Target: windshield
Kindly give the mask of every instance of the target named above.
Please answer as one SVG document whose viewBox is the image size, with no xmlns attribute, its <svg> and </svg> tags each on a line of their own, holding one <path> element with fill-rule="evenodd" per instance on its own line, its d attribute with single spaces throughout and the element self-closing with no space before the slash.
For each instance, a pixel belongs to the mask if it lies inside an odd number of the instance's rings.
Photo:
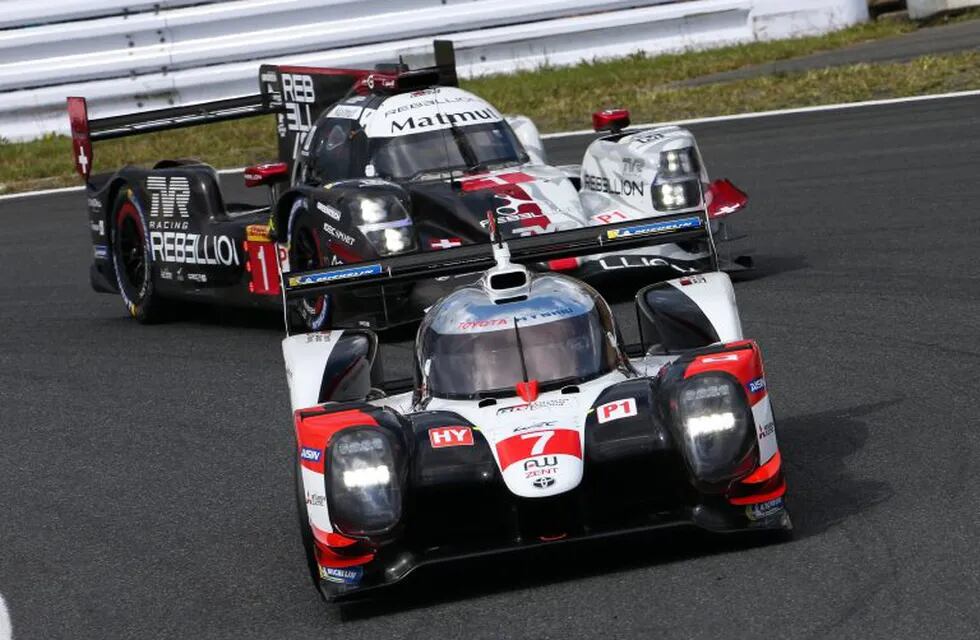
<svg viewBox="0 0 980 640">
<path fill-rule="evenodd" d="M 608 321 L 592 306 L 585 310 L 575 304 L 565 304 L 545 313 L 534 315 L 518 306 L 514 315 L 457 323 L 452 332 L 439 333 L 433 325 L 425 326 L 421 338 L 421 352 L 424 358 L 429 390 L 435 396 L 462 399 L 501 393 L 512 396 L 516 384 L 524 380 L 521 359 L 522 351 L 529 380 L 537 380 L 543 388 L 553 388 L 585 381 L 607 373 L 615 368 L 617 360 L 616 350 L 608 338 Z M 515 316 L 520 334 L 520 344 L 513 324 Z"/>
<path fill-rule="evenodd" d="M 472 150 L 475 162 L 485 168 L 490 165 L 514 164 L 526 161 L 527 155 L 511 129 L 504 121 L 455 128 L 461 140 L 457 141 L 452 129 L 444 129 L 409 135 L 372 139 L 370 143 L 370 159 L 378 176 L 391 179 L 402 180 L 421 178 L 456 169 L 474 168 L 466 161 L 464 149 L 467 145 Z"/>
</svg>

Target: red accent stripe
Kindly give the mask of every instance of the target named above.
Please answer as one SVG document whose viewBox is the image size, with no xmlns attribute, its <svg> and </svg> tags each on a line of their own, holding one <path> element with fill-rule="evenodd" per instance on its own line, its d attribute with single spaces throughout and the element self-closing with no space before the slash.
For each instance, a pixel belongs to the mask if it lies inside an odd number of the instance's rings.
<svg viewBox="0 0 980 640">
<path fill-rule="evenodd" d="M 349 556 L 341 555 L 335 552 L 328 547 L 321 546 L 317 541 L 314 546 L 315 556 L 319 566 L 331 568 L 344 568 L 366 564 L 374 559 L 374 554 L 370 553 L 356 556 Z"/>
<path fill-rule="evenodd" d="M 298 451 L 304 448 L 316 449 L 324 452 L 317 462 L 300 458 L 300 462 L 303 467 L 320 474 L 324 473 L 325 449 L 331 437 L 337 432 L 345 428 L 356 426 L 378 426 L 376 421 L 372 416 L 357 409 L 328 413 L 309 415 L 308 410 L 300 410 L 294 412 L 294 420 L 298 447 Z"/>
<path fill-rule="evenodd" d="M 784 495 L 787 488 L 785 480 L 781 480 L 776 488 L 765 493 L 757 494 L 746 496 L 733 497 L 729 498 L 729 502 L 734 505 L 748 505 L 761 503 L 776 499 Z"/>
<path fill-rule="evenodd" d="M 547 265 L 550 270 L 557 271 L 568 271 L 577 269 L 579 266 L 579 258 L 559 258 L 548 261 Z"/>
<path fill-rule="evenodd" d="M 515 435 L 503 440 L 496 445 L 501 470 L 504 470 L 512 464 L 528 458 L 537 456 L 563 454 L 581 458 L 582 454 L 580 437 L 577 431 L 569 429 L 549 429 L 529 432 Z M 538 451 L 532 452 L 544 438 L 544 446 Z M 546 434 L 551 433 L 550 437 Z"/>
<path fill-rule="evenodd" d="M 775 454 L 765 463 L 760 466 L 751 474 L 740 482 L 747 484 L 759 484 L 770 480 L 778 474 L 781 468 L 781 456 L 778 449 Z"/>
</svg>

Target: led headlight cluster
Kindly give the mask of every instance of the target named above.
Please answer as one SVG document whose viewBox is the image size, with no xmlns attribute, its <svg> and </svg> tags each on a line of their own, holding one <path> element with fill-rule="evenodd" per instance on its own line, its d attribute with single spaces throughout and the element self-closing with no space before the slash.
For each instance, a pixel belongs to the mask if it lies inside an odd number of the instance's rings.
<svg viewBox="0 0 980 640">
<path fill-rule="evenodd" d="M 693 147 L 662 151 L 660 155 L 660 164 L 656 180 L 653 186 L 654 207 L 659 211 L 669 211 L 686 209 L 698 206 L 701 200 L 700 179 L 700 166 L 697 155 Z"/>
<path fill-rule="evenodd" d="M 717 374 L 704 374 L 684 381 L 677 392 L 674 416 L 675 427 L 682 441 L 683 454 L 695 476 L 704 481 L 715 482 L 727 479 L 733 476 L 739 464 L 751 445 L 752 429 L 750 411 L 740 386 L 729 376 Z"/>
<path fill-rule="evenodd" d="M 402 490 L 396 466 L 396 444 L 387 432 L 374 426 L 345 430 L 333 438 L 328 446 L 327 473 L 327 488 L 330 514 L 333 525 L 341 533 L 353 536 L 363 536 L 385 533 L 399 522 L 402 511 Z"/>
<path fill-rule="evenodd" d="M 359 223 L 358 227 L 378 253 L 383 256 L 405 252 L 416 249 L 415 235 L 412 221 L 399 200 L 392 198 L 364 197 L 356 200 L 352 208 Z"/>
</svg>

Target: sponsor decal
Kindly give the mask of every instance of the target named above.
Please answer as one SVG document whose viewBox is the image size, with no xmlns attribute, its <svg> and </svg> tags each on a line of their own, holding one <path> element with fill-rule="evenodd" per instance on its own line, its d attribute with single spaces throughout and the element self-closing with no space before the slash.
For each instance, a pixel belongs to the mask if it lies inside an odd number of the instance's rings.
<svg viewBox="0 0 980 640">
<path fill-rule="evenodd" d="M 582 181 L 583 187 L 589 190 L 599 192 L 615 195 L 631 196 L 635 194 L 643 197 L 645 190 L 645 183 L 631 179 L 626 179 L 613 177 L 612 179 L 602 176 L 597 176 L 589 174 L 584 174 Z"/>
<path fill-rule="evenodd" d="M 290 277 L 289 282 L 289 286 L 297 286 L 323 283 L 338 280 L 356 278 L 371 275 L 377 275 L 382 273 L 382 268 L 380 264 L 360 266 L 326 272 L 316 273 L 307 275 Z"/>
<path fill-rule="evenodd" d="M 623 255 L 619 256 L 607 257 L 602 258 L 598 261 L 601 268 L 605 270 L 612 270 L 638 268 L 663 267 L 672 267 L 671 263 L 667 260 L 662 258 L 630 255 Z"/>
<path fill-rule="evenodd" d="M 335 107 L 329 112 L 327 117 L 332 118 L 339 118 L 357 120 L 360 116 L 363 109 L 362 107 L 346 104 L 340 104 Z"/>
<path fill-rule="evenodd" d="M 545 225 L 550 224 L 550 220 L 539 209 L 534 212 L 502 213 L 498 207 L 496 219 L 498 223 L 511 223 L 525 221 L 539 221 L 544 223 Z M 480 222 L 482 227 L 486 228 L 490 224 L 489 220 L 485 219 Z"/>
<path fill-rule="evenodd" d="M 754 521 L 762 520 L 778 513 L 784 509 L 784 502 L 782 496 L 773 500 L 752 505 L 746 506 L 745 513 L 749 520 Z"/>
<path fill-rule="evenodd" d="M 324 333 L 315 332 L 311 333 L 305 334 L 307 344 L 314 343 L 327 343 L 332 341 L 332 335 L 330 332 Z"/>
<path fill-rule="evenodd" d="M 592 222 L 599 224 L 611 224 L 618 221 L 625 221 L 630 218 L 624 213 L 618 210 L 616 211 L 608 212 L 595 215 L 590 218 Z"/>
<path fill-rule="evenodd" d="M 438 96 L 439 91 L 428 91 L 418 92 L 418 96 L 413 93 L 411 97 L 419 97 L 426 94 L 437 96 L 429 99 L 409 103 L 396 108 L 385 111 L 384 116 L 390 116 L 407 111 L 431 106 L 455 104 L 466 102 L 480 102 L 482 101 L 470 95 L 464 95 L 448 97 Z"/>
<path fill-rule="evenodd" d="M 102 204 L 100 200 L 96 198 L 88 198 L 87 203 L 89 210 L 94 213 L 99 213 L 102 209 Z"/>
<path fill-rule="evenodd" d="M 523 466 L 525 474 L 525 479 L 553 475 L 557 474 L 558 460 L 557 456 L 544 456 L 536 458 L 531 458 L 524 461 Z"/>
<path fill-rule="evenodd" d="M 108 246 L 104 245 L 94 245 L 93 250 L 93 255 L 96 260 L 105 260 L 109 258 Z"/>
<path fill-rule="evenodd" d="M 498 121 L 499 117 L 491 108 L 451 113 L 438 113 L 433 116 L 421 116 L 417 118 L 411 115 L 401 121 L 394 118 L 391 122 L 391 134 L 402 132 L 410 133 L 420 129 L 425 129 L 436 126 L 448 126 L 452 124 L 459 124 Z"/>
<path fill-rule="evenodd" d="M 355 242 L 355 238 L 352 236 L 338 229 L 327 223 L 323 223 L 323 227 L 324 231 L 333 238 L 351 247 Z"/>
<path fill-rule="evenodd" d="M 543 408 L 547 408 L 560 407 L 564 406 L 569 402 L 569 398 L 553 398 L 555 399 L 540 400 L 527 404 L 521 404 L 497 409 L 496 414 L 498 415 L 508 413 L 527 411 Z"/>
<path fill-rule="evenodd" d="M 91 231 L 101 237 L 105 235 L 105 229 L 104 220 L 100 220 L 97 222 L 90 222 L 90 227 Z"/>
<path fill-rule="evenodd" d="M 313 462 L 319 462 L 322 456 L 322 450 L 315 448 L 307 447 L 303 447 L 300 452 L 300 459 L 307 460 Z"/>
<path fill-rule="evenodd" d="M 160 278 L 164 280 L 174 280 L 174 273 L 168 268 L 161 268 L 159 272 Z"/>
<path fill-rule="evenodd" d="M 703 225 L 700 217 L 695 216 L 671 221 L 655 222 L 606 231 L 608 239 L 626 238 L 638 235 L 665 233 L 676 231 L 699 228 Z"/>
<path fill-rule="evenodd" d="M 162 231 L 151 231 L 150 238 L 153 257 L 163 262 L 183 264 L 238 266 L 240 262 L 236 242 L 228 236 L 210 236 L 193 233 Z"/>
<path fill-rule="evenodd" d="M 532 485 L 536 488 L 541 489 L 547 489 L 555 484 L 555 478 L 547 476 L 543 477 L 539 477 L 532 481 Z"/>
<path fill-rule="evenodd" d="M 546 428 L 553 427 L 557 424 L 557 421 L 540 421 L 534 423 L 516 427 L 511 431 L 514 433 L 531 430 L 538 429 L 542 429 Z"/>
<path fill-rule="evenodd" d="M 638 413 L 636 399 L 632 397 L 606 403 L 596 408 L 597 419 L 600 424 L 624 418 L 636 416 Z"/>
<path fill-rule="evenodd" d="M 474 446 L 474 440 L 472 431 L 469 427 L 463 426 L 449 426 L 429 429 L 428 433 L 430 442 L 432 448 L 439 448 L 461 446 Z"/>
<path fill-rule="evenodd" d="M 764 377 L 760 377 L 750 381 L 747 385 L 748 390 L 752 393 L 756 393 L 760 392 L 766 388 L 766 383 Z"/>
<path fill-rule="evenodd" d="M 637 174 L 642 172 L 645 166 L 644 160 L 636 158 L 627 158 L 622 159 L 622 170 L 624 174 Z"/>
<path fill-rule="evenodd" d="M 582 453 L 580 435 L 575 429 L 550 429 L 513 435 L 497 443 L 496 448 L 501 470 L 505 470 L 511 465 L 532 458 L 565 455 L 581 459 Z M 532 468 L 545 468 L 557 465 L 557 457 L 554 465 L 545 465 L 542 460 L 542 466 Z M 525 472 L 533 467 L 525 466 Z"/>
<path fill-rule="evenodd" d="M 705 356 L 701 358 L 701 361 L 706 364 L 726 362 L 733 362 L 739 360 L 739 355 L 734 353 L 726 354 L 714 356 Z"/>
<path fill-rule="evenodd" d="M 680 278 L 679 283 L 683 286 L 688 286 L 698 284 L 703 284 L 707 283 L 707 279 L 702 276 L 692 276 L 688 277 Z"/>
<path fill-rule="evenodd" d="M 151 194 L 151 204 L 150 217 L 172 217 L 176 215 L 182 218 L 189 218 L 189 213 L 187 208 L 190 198 L 190 186 L 187 177 L 149 176 L 146 180 L 146 188 Z"/>
<path fill-rule="evenodd" d="M 327 567 L 320 566 L 320 574 L 321 578 L 327 581 L 340 584 L 351 585 L 355 585 L 359 584 L 363 576 L 363 567 L 358 566 L 341 568 Z"/>
<path fill-rule="evenodd" d="M 197 282 L 203 284 L 207 283 L 207 275 L 202 273 L 187 273 L 187 280 Z"/>
<path fill-rule="evenodd" d="M 335 208 L 331 206 L 324 203 L 318 201 L 316 203 L 316 207 L 318 210 L 336 221 L 340 221 L 341 217 L 341 212 Z"/>
<path fill-rule="evenodd" d="M 270 225 L 254 224 L 246 226 L 246 239 L 250 242 L 271 242 L 271 229 Z"/>
<path fill-rule="evenodd" d="M 464 331 L 478 329 L 485 329 L 497 327 L 505 327 L 509 326 L 509 320 L 505 318 L 493 318 L 495 319 L 463 321 L 458 324 L 459 329 Z"/>
<path fill-rule="evenodd" d="M 306 504 L 312 506 L 326 506 L 326 496 L 318 494 L 312 494 L 308 492 L 306 494 Z"/>
<path fill-rule="evenodd" d="M 433 250 L 439 250 L 452 248 L 462 246 L 462 240 L 454 237 L 455 238 L 433 238 L 429 240 L 429 247 Z"/>
<path fill-rule="evenodd" d="M 768 437 L 774 434 L 774 422 L 770 421 L 770 422 L 764 424 L 758 428 L 758 437 L 760 440 Z"/>
<path fill-rule="evenodd" d="M 658 132 L 650 131 L 643 133 L 637 134 L 634 140 L 642 144 L 644 144 L 660 140 L 664 138 L 666 134 Z"/>
<path fill-rule="evenodd" d="M 310 107 L 315 101 L 315 92 L 312 79 L 309 75 L 283 73 L 280 78 L 284 107 L 284 113 L 280 119 L 286 131 L 304 132 L 310 130 L 312 121 Z"/>
</svg>

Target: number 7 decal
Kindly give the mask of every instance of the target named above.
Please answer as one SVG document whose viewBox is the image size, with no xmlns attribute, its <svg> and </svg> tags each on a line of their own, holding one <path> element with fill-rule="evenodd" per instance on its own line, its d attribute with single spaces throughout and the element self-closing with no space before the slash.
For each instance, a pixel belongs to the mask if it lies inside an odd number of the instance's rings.
<svg viewBox="0 0 980 640">
<path fill-rule="evenodd" d="M 537 440 L 532 447 L 530 453 L 531 456 L 537 456 L 543 453 L 548 442 L 554 435 L 555 431 L 551 430 L 529 433 L 521 435 L 521 439 L 537 438 Z"/>
</svg>

